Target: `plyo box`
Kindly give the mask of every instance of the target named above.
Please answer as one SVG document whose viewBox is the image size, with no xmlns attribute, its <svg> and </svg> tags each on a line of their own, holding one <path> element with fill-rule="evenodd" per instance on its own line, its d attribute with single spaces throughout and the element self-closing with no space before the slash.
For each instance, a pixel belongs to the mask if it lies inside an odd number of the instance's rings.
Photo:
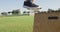
<svg viewBox="0 0 60 32">
<path fill-rule="evenodd" d="M 33 32 L 60 32 L 60 12 L 56 12 L 46 13 L 42 12 L 44 13 L 35 13 L 34 20 L 34 25 Z"/>
</svg>

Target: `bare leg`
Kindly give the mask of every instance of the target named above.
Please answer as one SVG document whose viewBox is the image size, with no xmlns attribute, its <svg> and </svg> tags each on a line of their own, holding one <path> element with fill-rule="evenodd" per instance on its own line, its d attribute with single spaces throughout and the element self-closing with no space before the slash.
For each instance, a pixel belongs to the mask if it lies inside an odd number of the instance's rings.
<svg viewBox="0 0 60 32">
<path fill-rule="evenodd" d="M 34 0 L 31 1 L 34 2 Z"/>
<path fill-rule="evenodd" d="M 31 1 L 33 4 L 35 0 L 25 0 L 27 1 Z"/>
</svg>

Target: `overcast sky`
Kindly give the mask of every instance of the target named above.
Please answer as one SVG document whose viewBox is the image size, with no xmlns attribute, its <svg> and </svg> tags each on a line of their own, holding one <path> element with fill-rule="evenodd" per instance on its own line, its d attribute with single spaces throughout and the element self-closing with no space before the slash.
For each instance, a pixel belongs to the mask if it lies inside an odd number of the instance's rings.
<svg viewBox="0 0 60 32">
<path fill-rule="evenodd" d="M 24 0 L 0 0 L 0 12 L 3 11 L 10 11 L 16 9 L 26 10 L 23 8 L 23 4 Z M 55 9 L 60 8 L 60 0 L 35 0 L 35 3 L 42 7 L 42 10 L 47 10 L 49 8 Z"/>
</svg>

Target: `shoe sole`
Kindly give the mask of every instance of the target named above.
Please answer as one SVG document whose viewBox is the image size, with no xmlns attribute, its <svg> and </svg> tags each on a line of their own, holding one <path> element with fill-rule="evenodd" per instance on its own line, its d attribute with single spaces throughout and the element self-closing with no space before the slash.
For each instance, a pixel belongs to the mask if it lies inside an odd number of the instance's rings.
<svg viewBox="0 0 60 32">
<path fill-rule="evenodd" d="M 33 7 L 23 6 L 23 7 L 28 9 L 29 11 L 31 7 L 33 10 L 33 8 L 40 9 L 42 8 L 38 7 Z"/>
<path fill-rule="evenodd" d="M 35 12 L 33 13 L 38 13 L 38 11 L 42 8 L 37 7 L 33 7 L 23 6 L 25 8 L 29 10 L 33 10 Z"/>
</svg>

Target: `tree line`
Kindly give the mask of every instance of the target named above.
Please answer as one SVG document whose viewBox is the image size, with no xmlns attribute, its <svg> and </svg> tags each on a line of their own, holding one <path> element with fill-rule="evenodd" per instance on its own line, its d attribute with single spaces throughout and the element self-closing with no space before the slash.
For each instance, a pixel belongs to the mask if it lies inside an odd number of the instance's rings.
<svg viewBox="0 0 60 32">
<path fill-rule="evenodd" d="M 18 8 L 17 10 L 13 10 L 8 12 L 4 12 L 0 13 L 4 16 L 7 16 L 9 14 L 15 15 L 19 15 L 20 14 L 20 10 Z"/>
<path fill-rule="evenodd" d="M 56 9 L 58 10 L 48 9 L 48 12 L 60 12 L 60 8 Z"/>
<path fill-rule="evenodd" d="M 17 10 L 13 10 L 9 12 L 3 12 L 1 13 L 4 17 L 5 16 L 9 14 L 16 15 L 21 15 L 21 11 L 18 9 Z M 50 9 L 50 8 L 46 11 L 49 12 L 60 12 L 60 8 L 56 9 L 58 10 Z M 28 15 L 29 17 L 30 13 L 34 13 L 35 12 L 27 11 L 23 11 L 23 14 L 22 15 Z M 46 12 L 45 10 L 44 12 Z"/>
<path fill-rule="evenodd" d="M 21 14 L 21 11 L 22 10 L 16 9 L 18 10 L 14 10 L 7 12 L 2 12 L 1 15 L 4 16 L 8 16 L 8 14 L 10 14 L 13 16 L 14 15 L 15 16 L 20 15 L 28 15 L 29 16 L 31 12 L 29 11 L 23 11 L 22 13 L 24 14 Z M 11 15 L 9 15 L 9 16 L 10 16 Z"/>
</svg>

